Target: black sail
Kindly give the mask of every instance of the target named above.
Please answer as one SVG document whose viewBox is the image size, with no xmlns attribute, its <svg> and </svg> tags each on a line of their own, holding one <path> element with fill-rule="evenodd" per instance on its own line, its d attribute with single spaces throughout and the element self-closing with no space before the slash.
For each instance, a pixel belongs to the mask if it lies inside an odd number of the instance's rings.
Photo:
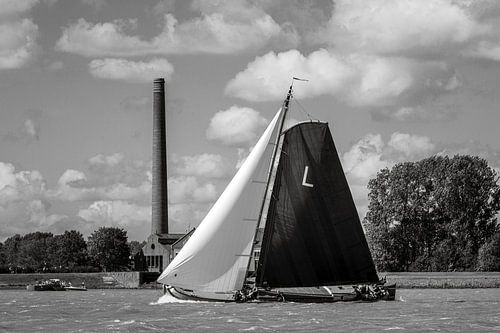
<svg viewBox="0 0 500 333">
<path fill-rule="evenodd" d="M 257 285 L 269 287 L 298 287 L 345 284 L 359 282 L 378 282 L 378 277 L 344 173 L 327 123 L 311 122 L 298 124 L 285 132 L 283 144 L 267 218 L 257 274 Z"/>
</svg>

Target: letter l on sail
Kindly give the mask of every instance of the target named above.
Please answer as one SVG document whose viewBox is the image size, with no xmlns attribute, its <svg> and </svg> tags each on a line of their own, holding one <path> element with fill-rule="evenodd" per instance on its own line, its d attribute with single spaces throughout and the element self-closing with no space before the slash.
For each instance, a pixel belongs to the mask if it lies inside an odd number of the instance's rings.
<svg viewBox="0 0 500 333">
<path fill-rule="evenodd" d="M 309 167 L 307 166 L 305 166 L 304 174 L 303 176 L 302 185 L 306 187 L 311 187 L 311 188 L 315 186 L 313 184 L 307 183 L 307 179 Z"/>
</svg>

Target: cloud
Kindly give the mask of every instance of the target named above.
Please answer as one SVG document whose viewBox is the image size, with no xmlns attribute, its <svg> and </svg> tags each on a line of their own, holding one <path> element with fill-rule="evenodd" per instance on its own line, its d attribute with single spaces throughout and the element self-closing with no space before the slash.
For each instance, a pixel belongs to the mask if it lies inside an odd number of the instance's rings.
<svg viewBox="0 0 500 333">
<path fill-rule="evenodd" d="M 110 167 L 114 167 L 121 163 L 124 159 L 124 154 L 122 153 L 115 153 L 111 155 L 98 154 L 88 159 L 88 162 L 91 167 L 96 168 Z"/>
<path fill-rule="evenodd" d="M 127 231 L 129 239 L 142 240 L 146 238 L 150 230 L 149 228 L 151 219 L 151 206 L 142 206 L 124 201 L 116 200 L 118 201 L 96 201 L 86 208 L 79 210 L 77 215 L 89 224 L 97 228 L 102 226 L 123 228 Z"/>
<path fill-rule="evenodd" d="M 343 166 L 346 173 L 359 180 L 367 181 L 381 169 L 386 167 L 390 164 L 382 159 L 382 152 L 385 145 L 380 134 L 368 134 L 363 138 L 351 147 L 351 149 L 343 155 Z"/>
<path fill-rule="evenodd" d="M 149 203 L 151 196 L 151 164 L 141 161 L 128 161 L 123 153 L 115 153 L 110 155 L 100 154 L 90 157 L 87 161 L 88 173 L 82 171 L 69 169 L 64 172 L 58 181 L 57 186 L 48 190 L 47 195 L 50 199 L 65 202 L 77 202 L 125 200 L 137 203 Z"/>
<path fill-rule="evenodd" d="M 428 137 L 410 134 L 394 132 L 386 144 L 380 134 L 368 134 L 355 143 L 342 157 L 342 165 L 347 178 L 359 213 L 362 218 L 365 215 L 368 208 L 368 192 L 367 185 L 369 180 L 375 177 L 380 170 L 387 167 L 391 167 L 398 162 L 408 161 L 412 161 L 428 157 L 436 153 L 438 150 L 437 146 Z"/>
<path fill-rule="evenodd" d="M 59 180 L 57 188 L 51 189 L 46 193 L 49 199 L 70 202 L 104 200 L 129 200 L 139 202 L 147 202 L 151 196 L 151 183 L 148 179 L 136 185 L 134 184 L 128 184 L 115 179 L 116 182 L 109 184 L 109 181 L 105 178 L 102 183 L 98 180 L 89 180 L 83 172 L 75 170 L 66 170 Z"/>
<path fill-rule="evenodd" d="M 78 216 L 87 221 L 97 222 L 98 225 L 113 226 L 128 226 L 135 223 L 146 224 L 150 221 L 151 215 L 151 208 L 140 206 L 123 201 L 118 200 L 116 201 L 97 201 L 91 204 L 88 208 L 82 209 L 78 212 Z"/>
<path fill-rule="evenodd" d="M 486 59 L 496 61 L 500 61 L 500 44 L 487 41 L 481 41 L 474 46 L 469 49 L 464 51 L 464 54 L 471 57 Z"/>
<path fill-rule="evenodd" d="M 217 195 L 215 186 L 211 183 L 207 183 L 200 185 L 197 178 L 193 176 L 177 176 L 168 178 L 168 187 L 169 203 L 175 204 L 198 203 L 207 203 L 215 201 Z"/>
<path fill-rule="evenodd" d="M 434 61 L 419 61 L 407 58 L 393 57 L 381 57 L 373 55 L 359 54 L 352 54 L 347 57 L 325 49 L 321 49 L 306 56 L 295 50 L 279 53 L 270 52 L 262 57 L 258 57 L 226 84 L 225 90 L 226 94 L 251 101 L 267 101 L 283 99 L 293 76 L 309 79 L 308 83 L 300 85 L 300 89 L 296 89 L 295 95 L 299 98 L 313 97 L 321 95 L 332 95 L 355 107 L 381 107 L 392 106 L 397 107 L 401 104 L 412 106 L 439 95 L 452 91 L 461 85 L 453 69 L 442 62 Z"/>
<path fill-rule="evenodd" d="M 13 21 L 0 22 L 0 69 L 10 69 L 22 67 L 31 61 L 37 48 L 36 39 L 38 35 L 38 27 L 31 19 L 25 18 L 24 19 Z"/>
<path fill-rule="evenodd" d="M 39 141 L 39 133 L 40 129 L 38 124 L 36 123 L 31 119 L 27 119 L 24 124 L 24 128 L 26 133 L 31 139 Z"/>
<path fill-rule="evenodd" d="M 40 141 L 40 125 L 34 119 L 29 118 L 24 121 L 24 123 L 14 130 L 3 135 L 3 139 L 10 142 L 29 144 L 35 141 Z"/>
<path fill-rule="evenodd" d="M 150 82 L 153 78 L 160 77 L 164 77 L 169 80 L 174 70 L 172 65 L 165 59 L 153 59 L 148 62 L 138 61 L 132 61 L 121 59 L 105 58 L 107 59 L 98 59 L 92 60 L 89 64 L 89 70 L 94 77 L 103 79 L 120 80 L 135 83 L 143 83 Z"/>
<path fill-rule="evenodd" d="M 341 0 L 335 2 L 335 8 L 331 19 L 327 26 L 317 34 L 318 41 L 326 43 L 342 50 L 358 51 L 375 54 L 397 54 L 406 53 L 410 54 L 435 53 L 449 50 L 450 46 L 467 42 L 476 36 L 487 32 L 489 28 L 476 22 L 466 10 L 449 0 L 432 0 L 428 1 L 396 0 L 381 1 L 377 0 Z"/>
<path fill-rule="evenodd" d="M 430 138 L 423 136 L 412 135 L 403 133 L 396 132 L 392 134 L 388 143 L 388 146 L 394 149 L 396 152 L 404 154 L 405 157 L 414 159 L 421 157 L 427 157 L 430 153 L 434 151 L 435 145 L 431 142 Z"/>
<path fill-rule="evenodd" d="M 378 121 L 386 121 L 405 122 L 422 123 L 442 121 L 449 121 L 455 119 L 457 115 L 451 106 L 439 105 L 419 105 L 415 106 L 394 108 L 385 108 L 373 110 L 370 112 L 373 120 Z"/>
<path fill-rule="evenodd" d="M 199 224 L 208 212 L 211 206 L 211 203 L 208 204 L 204 203 L 181 203 L 179 204 L 169 204 L 169 230 L 175 230 L 179 232 L 185 232 L 199 225 Z"/>
<path fill-rule="evenodd" d="M 26 170 L 16 171 L 12 164 L 0 162 L 0 241 L 17 233 L 24 234 L 34 231 L 62 232 L 73 229 L 80 230 L 83 234 L 88 234 L 100 226 L 94 222 L 100 222 L 106 207 L 112 210 L 107 221 L 123 227 L 128 226 L 129 234 L 145 239 L 144 222 L 149 223 L 150 218 L 142 218 L 150 213 L 151 183 L 147 173 L 150 167 L 150 163 L 129 162 L 119 153 L 108 155 L 99 154 L 89 159 L 89 166 L 95 166 L 88 174 L 78 170 L 70 169 L 66 170 L 53 187 L 49 187 L 41 173 L 35 170 Z M 199 201 L 211 200 L 216 188 L 207 182 L 201 186 L 193 187 L 187 197 Z M 88 208 L 82 209 L 81 204 L 89 204 Z M 134 179 L 130 179 L 131 174 Z"/>
<path fill-rule="evenodd" d="M 46 181 L 38 170 L 30 170 L 16 171 L 14 166 L 9 163 L 0 162 L 0 241 L 17 233 L 23 234 L 29 231 L 36 230 L 49 231 L 52 225 L 65 217 L 61 214 L 49 214 L 50 203 L 46 200 Z"/>
<path fill-rule="evenodd" d="M 184 156 L 180 157 L 176 155 L 173 155 L 170 161 L 173 165 L 173 172 L 176 174 L 186 176 L 193 176 L 209 178 L 225 178 L 228 174 L 228 168 L 224 162 L 222 156 L 220 155 L 204 153 L 199 155 L 189 156 Z"/>
<path fill-rule="evenodd" d="M 16 16 L 24 13 L 28 11 L 32 8 L 39 3 L 39 0 L 0 0 L 0 8 L 2 8 L 0 15 L 0 19 L 2 18 Z"/>
<path fill-rule="evenodd" d="M 235 106 L 233 106 L 228 109 L 219 111 L 213 116 L 206 131 L 206 135 L 209 140 L 214 140 L 219 141 L 225 145 L 232 146 L 247 146 L 255 143 L 266 125 L 269 122 L 256 111 L 250 108 Z"/>
<path fill-rule="evenodd" d="M 312 80 L 307 84 L 301 85 L 301 89 L 297 93 L 301 96 L 312 97 L 330 92 L 335 93 L 341 89 L 341 85 L 352 77 L 353 73 L 347 64 L 341 58 L 323 49 L 314 52 L 305 58 L 297 49 L 279 53 L 270 52 L 263 56 L 257 58 L 247 66 L 245 70 L 237 74 L 227 85 L 225 89 L 226 94 L 251 101 L 267 101 L 284 99 L 287 89 L 291 82 L 291 78 L 295 76 Z"/>
<path fill-rule="evenodd" d="M 261 48 L 271 41 L 281 41 L 286 45 L 296 45 L 298 38 L 294 32 L 284 30 L 265 12 L 248 1 L 224 1 L 220 2 L 193 2 L 192 9 L 196 12 L 200 12 L 199 16 L 180 22 L 171 14 L 164 14 L 163 29 L 159 34 L 150 40 L 144 40 L 137 36 L 128 34 L 127 29 L 131 30 L 129 21 L 119 20 L 111 22 L 92 24 L 81 18 L 75 23 L 65 28 L 56 46 L 57 50 L 78 54 L 89 57 L 102 56 L 118 56 L 122 57 L 158 54 L 176 54 L 199 53 L 229 54 L 242 52 Z"/>
<path fill-rule="evenodd" d="M 83 186 L 87 182 L 87 178 L 83 172 L 77 170 L 69 169 L 67 169 L 59 179 L 58 182 L 59 186 L 64 187 L 78 187 Z"/>
</svg>

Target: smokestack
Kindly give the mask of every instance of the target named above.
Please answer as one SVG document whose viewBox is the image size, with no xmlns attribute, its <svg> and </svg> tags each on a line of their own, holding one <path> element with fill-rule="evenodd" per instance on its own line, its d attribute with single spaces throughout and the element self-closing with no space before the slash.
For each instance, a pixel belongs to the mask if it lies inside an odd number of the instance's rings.
<svg viewBox="0 0 500 333">
<path fill-rule="evenodd" d="M 167 168 L 166 145 L 166 129 L 165 106 L 165 89 L 164 84 L 165 82 L 163 78 L 154 79 L 153 86 L 153 143 L 152 176 L 152 234 L 161 234 L 168 233 L 168 208 L 167 185 Z"/>
</svg>

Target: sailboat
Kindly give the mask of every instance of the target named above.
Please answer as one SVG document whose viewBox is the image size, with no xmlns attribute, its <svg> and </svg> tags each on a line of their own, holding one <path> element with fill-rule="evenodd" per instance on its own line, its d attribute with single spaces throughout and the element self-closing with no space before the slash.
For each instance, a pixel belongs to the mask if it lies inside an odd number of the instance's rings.
<svg viewBox="0 0 500 333">
<path fill-rule="evenodd" d="M 224 191 L 182 249 L 161 274 L 157 281 L 164 285 L 164 292 L 179 299 L 232 302 L 261 301 L 327 302 L 365 300 L 395 300 L 395 286 L 386 286 L 384 281 L 379 278 L 327 123 L 316 121 L 301 122 L 285 130 L 284 125 L 293 92 L 294 78 L 282 105 L 253 149 Z"/>
</svg>

